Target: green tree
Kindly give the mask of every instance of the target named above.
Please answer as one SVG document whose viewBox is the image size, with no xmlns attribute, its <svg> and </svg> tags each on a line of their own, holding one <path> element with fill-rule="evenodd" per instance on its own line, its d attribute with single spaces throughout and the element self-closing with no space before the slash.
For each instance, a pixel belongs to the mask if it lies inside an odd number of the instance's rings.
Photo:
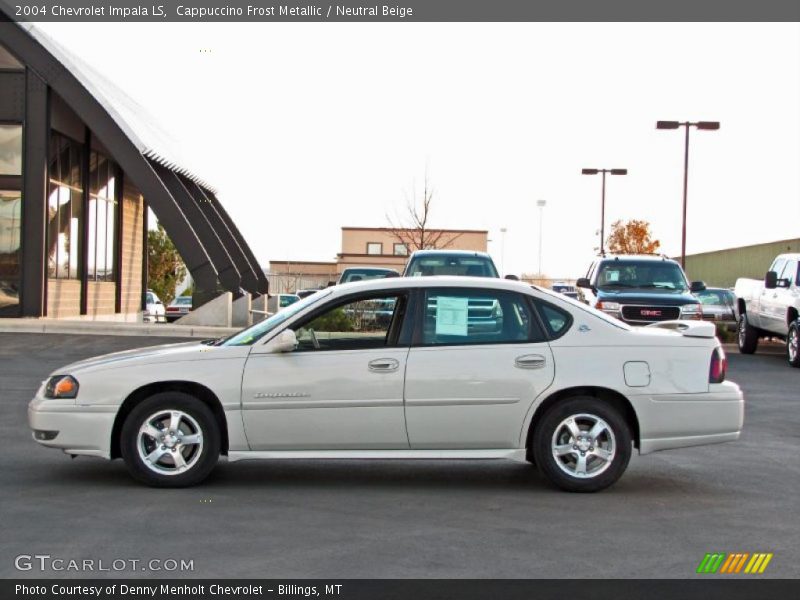
<svg viewBox="0 0 800 600">
<path fill-rule="evenodd" d="M 186 266 L 160 222 L 157 229 L 148 231 L 148 285 L 161 299 L 165 304 L 169 304 L 174 298 L 177 284 L 186 277 Z"/>
</svg>

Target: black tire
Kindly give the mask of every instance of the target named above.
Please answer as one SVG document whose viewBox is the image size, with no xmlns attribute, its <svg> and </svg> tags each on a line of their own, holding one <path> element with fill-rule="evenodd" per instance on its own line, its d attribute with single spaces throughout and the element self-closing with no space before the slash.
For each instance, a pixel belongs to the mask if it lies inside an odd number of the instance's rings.
<svg viewBox="0 0 800 600">
<path fill-rule="evenodd" d="M 745 354 L 752 354 L 756 352 L 759 340 L 759 330 L 750 325 L 745 312 L 742 312 L 739 321 L 737 331 L 737 343 L 740 353 Z"/>
<path fill-rule="evenodd" d="M 789 365 L 796 368 L 800 368 L 800 319 L 797 319 L 790 324 L 786 339 L 787 351 L 787 357 Z"/>
<path fill-rule="evenodd" d="M 620 412 L 608 402 L 591 396 L 576 396 L 557 403 L 551 407 L 538 419 L 532 441 L 535 460 L 540 472 L 551 482 L 563 490 L 571 492 L 594 492 L 607 488 L 618 480 L 627 468 L 632 452 L 632 438 L 629 426 Z M 602 420 L 612 434 L 600 433 L 598 450 L 612 451 L 609 461 L 593 455 L 594 447 L 583 448 L 593 421 L 586 417 Z M 568 463 L 574 460 L 576 468 L 582 447 L 587 463 L 584 476 L 570 474 L 571 467 Z M 567 456 L 555 457 L 554 438 L 569 436 L 562 439 L 562 446 L 572 446 Z M 563 424 L 572 417 L 577 417 L 572 422 L 580 432 L 580 443 L 568 431 L 569 427 Z M 590 443 L 597 444 L 596 438 Z"/>
<path fill-rule="evenodd" d="M 198 484 L 208 476 L 216 464 L 220 453 L 221 439 L 218 423 L 208 406 L 191 395 L 181 392 L 170 391 L 155 394 L 138 404 L 127 417 L 121 430 L 120 445 L 122 457 L 129 472 L 138 481 L 154 487 L 185 487 Z M 149 423 L 157 423 L 155 428 L 169 439 L 160 447 L 162 454 L 154 464 L 148 464 L 143 455 L 150 451 L 158 452 L 160 442 L 150 435 L 140 440 L 139 431 Z M 174 437 L 170 435 L 168 421 L 172 412 L 183 414 Z M 182 436 L 198 436 L 199 442 L 183 445 L 177 443 L 176 438 L 183 442 Z M 180 467 L 175 457 L 178 452 L 187 467 Z M 150 418 L 164 412 L 163 418 L 159 417 L 153 422 Z M 164 426 L 163 430 L 159 429 L 160 424 Z"/>
</svg>

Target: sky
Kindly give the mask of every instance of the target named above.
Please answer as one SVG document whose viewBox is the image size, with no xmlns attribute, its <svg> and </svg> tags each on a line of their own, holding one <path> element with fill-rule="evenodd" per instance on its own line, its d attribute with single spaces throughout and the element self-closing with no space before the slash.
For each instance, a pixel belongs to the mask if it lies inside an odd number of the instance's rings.
<svg viewBox="0 0 800 600">
<path fill-rule="evenodd" d="M 656 120 L 720 120 L 720 131 L 691 131 L 689 170 L 687 254 L 799 236 L 800 215 L 800 24 L 549 24 L 303 23 L 227 24 L 209 23 L 93 24 L 41 23 L 39 27 L 118 85 L 157 118 L 180 146 L 188 167 L 219 190 L 219 197 L 264 267 L 271 260 L 333 260 L 340 248 L 341 226 L 387 227 L 387 217 L 403 214 L 408 196 L 420 198 L 426 172 L 434 193 L 431 222 L 434 227 L 489 230 L 489 250 L 503 273 L 533 273 L 538 271 L 540 211 L 542 219 L 542 272 L 557 279 L 583 276 L 599 245 L 601 177 L 580 175 L 583 167 L 628 168 L 629 175 L 607 178 L 606 229 L 617 219 L 645 219 L 668 255 L 680 255 L 684 131 L 656 131 Z"/>
</svg>

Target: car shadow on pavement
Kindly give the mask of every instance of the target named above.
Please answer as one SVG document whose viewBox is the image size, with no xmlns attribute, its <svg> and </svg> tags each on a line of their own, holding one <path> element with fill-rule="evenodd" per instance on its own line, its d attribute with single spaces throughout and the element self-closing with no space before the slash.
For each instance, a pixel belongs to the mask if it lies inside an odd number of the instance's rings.
<svg viewBox="0 0 800 600">
<path fill-rule="evenodd" d="M 561 493 L 547 481 L 533 465 L 496 461 L 385 460 L 343 461 L 338 460 L 246 461 L 232 463 L 222 460 L 208 478 L 198 486 L 183 491 L 199 490 L 219 492 L 248 490 L 305 491 L 330 491 L 347 489 L 359 492 L 402 490 L 434 491 L 444 489 L 481 492 Z M 83 463 L 61 464 L 37 471 L 50 488 L 67 486 L 72 490 L 77 486 L 85 486 L 87 491 L 115 489 L 148 489 L 130 477 L 121 461 L 104 462 L 77 459 Z M 629 473 L 602 494 L 622 493 L 665 498 L 674 495 L 714 493 L 713 488 L 694 478 L 684 479 L 678 474 Z"/>
</svg>

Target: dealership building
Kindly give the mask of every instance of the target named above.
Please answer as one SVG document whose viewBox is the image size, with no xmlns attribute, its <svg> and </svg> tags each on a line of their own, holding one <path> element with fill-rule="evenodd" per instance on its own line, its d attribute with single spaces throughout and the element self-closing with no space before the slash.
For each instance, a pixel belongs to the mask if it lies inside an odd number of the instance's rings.
<svg viewBox="0 0 800 600">
<path fill-rule="evenodd" d="M 192 276 L 195 285 L 194 302 L 195 308 L 225 291 L 258 296 L 267 292 L 268 281 L 244 239 L 218 200 L 214 188 L 187 167 L 168 142 L 169 137 L 155 127 L 143 109 L 101 75 L 29 24 L 12 22 L 0 9 L 0 317 L 136 319 L 143 307 L 147 268 L 146 240 L 149 206 L 168 233 Z"/>
<path fill-rule="evenodd" d="M 334 261 L 317 261 L 271 260 L 267 269 L 271 283 L 271 289 L 277 292 L 292 292 L 296 289 L 308 287 L 323 287 L 332 281 L 336 281 L 344 269 L 355 266 L 389 268 L 402 272 L 408 259 L 409 251 L 409 240 L 418 239 L 419 233 L 414 230 L 379 227 L 341 227 L 341 247 Z M 488 230 L 442 229 L 432 229 L 427 232 L 428 239 L 436 239 L 438 247 L 454 250 L 487 252 L 488 240 Z"/>
</svg>

